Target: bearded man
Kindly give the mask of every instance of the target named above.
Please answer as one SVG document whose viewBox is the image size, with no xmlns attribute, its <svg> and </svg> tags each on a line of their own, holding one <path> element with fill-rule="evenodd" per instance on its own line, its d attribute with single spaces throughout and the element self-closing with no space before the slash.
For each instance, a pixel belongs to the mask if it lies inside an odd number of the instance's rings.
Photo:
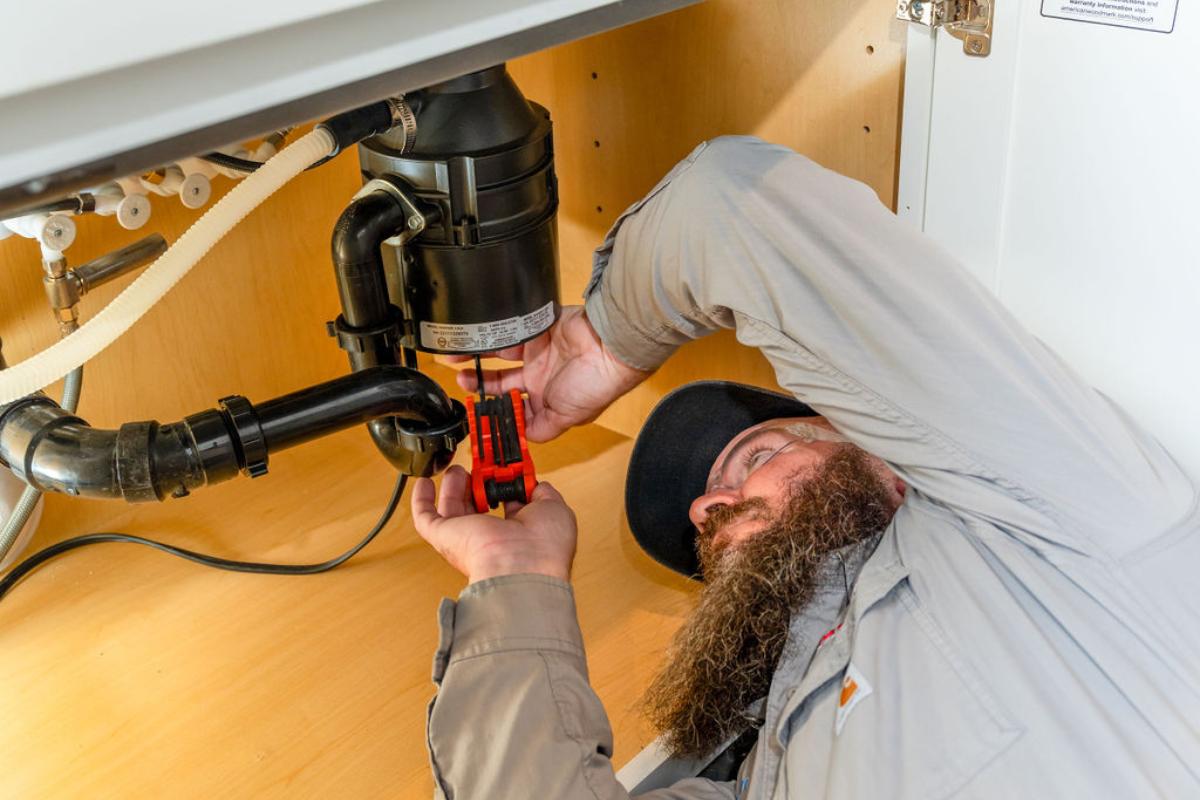
<svg viewBox="0 0 1200 800">
<path fill-rule="evenodd" d="M 721 381 L 689 384 L 662 399 L 641 430 L 626 475 L 626 511 L 634 537 L 660 563 L 705 582 L 695 609 L 645 698 L 666 749 L 703 767 L 719 752 L 733 753 L 731 773 L 708 772 L 638 796 L 650 798 L 1200 797 L 1200 547 L 1196 486 L 1157 441 L 1055 357 L 942 251 L 898 222 L 867 189 L 782 148 L 748 138 L 724 138 L 702 145 L 618 221 L 598 251 L 584 307 L 567 309 L 547 336 L 500 355 L 524 364 L 486 376 L 491 392 L 519 386 L 530 392 L 529 437 L 543 441 L 593 418 L 657 367 L 682 343 L 723 327 L 766 354 L 788 396 Z M 568 578 L 576 540 L 575 516 L 548 483 L 503 519 L 470 513 L 467 472 L 451 469 L 437 498 L 430 480 L 414 485 L 413 512 L 418 531 L 470 580 L 457 603 L 444 601 L 428 736 L 437 793 L 446 798 L 628 798 L 613 774 L 608 720 L 590 687 Z"/>
</svg>

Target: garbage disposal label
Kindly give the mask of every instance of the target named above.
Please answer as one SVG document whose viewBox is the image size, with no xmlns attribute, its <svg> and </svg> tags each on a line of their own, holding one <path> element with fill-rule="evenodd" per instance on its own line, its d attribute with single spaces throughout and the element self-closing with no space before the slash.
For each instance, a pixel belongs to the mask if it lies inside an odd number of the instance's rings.
<svg viewBox="0 0 1200 800">
<path fill-rule="evenodd" d="M 1178 0 L 1042 0 L 1041 13 L 1046 17 L 1109 25 L 1163 33 L 1172 33 L 1175 22 Z"/>
<path fill-rule="evenodd" d="M 422 348 L 446 352 L 469 352 L 497 350 L 512 346 L 533 337 L 549 328 L 554 320 L 554 302 L 552 301 L 528 314 L 495 321 L 464 325 L 421 322 L 419 328 Z"/>
</svg>

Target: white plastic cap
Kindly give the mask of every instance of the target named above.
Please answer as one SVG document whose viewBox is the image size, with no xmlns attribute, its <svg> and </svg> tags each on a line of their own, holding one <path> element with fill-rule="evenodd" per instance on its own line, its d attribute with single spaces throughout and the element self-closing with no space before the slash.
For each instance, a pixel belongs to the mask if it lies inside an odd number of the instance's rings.
<svg viewBox="0 0 1200 800">
<path fill-rule="evenodd" d="M 149 198 L 142 194 L 132 194 L 121 199 L 116 208 L 116 215 L 118 222 L 125 230 L 137 230 L 146 224 L 150 219 L 152 208 Z"/>
<path fill-rule="evenodd" d="M 186 207 L 194 209 L 206 205 L 211 195 L 211 181 L 201 173 L 191 173 L 186 176 L 180 185 L 178 191 L 181 200 Z"/>
<path fill-rule="evenodd" d="M 37 240 L 44 249 L 59 251 L 65 250 L 75 240 L 76 228 L 74 221 L 70 217 L 59 214 L 49 215 L 32 215 L 6 220 L 2 223 L 14 233 Z"/>
<path fill-rule="evenodd" d="M 148 197 L 140 193 L 125 195 L 123 189 L 118 184 L 108 184 L 95 194 L 95 212 L 102 216 L 116 216 L 119 224 L 127 230 L 136 230 L 145 225 L 149 220 L 152 208 Z"/>
<path fill-rule="evenodd" d="M 37 240 L 46 248 L 59 251 L 67 249 L 74 241 L 77 231 L 75 223 L 70 217 L 59 214 L 51 214 L 46 219 Z"/>
</svg>

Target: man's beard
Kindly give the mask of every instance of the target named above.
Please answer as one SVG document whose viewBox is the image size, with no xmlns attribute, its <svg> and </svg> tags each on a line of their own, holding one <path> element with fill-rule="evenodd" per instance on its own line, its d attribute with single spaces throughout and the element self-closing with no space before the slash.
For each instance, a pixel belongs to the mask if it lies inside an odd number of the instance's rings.
<svg viewBox="0 0 1200 800">
<path fill-rule="evenodd" d="M 767 506 L 760 497 L 713 511 L 696 544 L 705 580 L 696 608 L 676 634 L 663 667 L 642 698 L 647 716 L 663 735 L 666 748 L 676 757 L 702 757 L 749 725 L 744 709 L 766 694 L 787 638 L 791 619 L 812 597 L 818 568 L 829 553 L 880 532 L 896 510 L 884 482 L 864 451 L 848 444 L 830 456 L 816 472 L 798 478 L 786 508 L 763 530 L 730 549 L 714 549 L 714 534 L 735 520 L 767 515 Z"/>
</svg>

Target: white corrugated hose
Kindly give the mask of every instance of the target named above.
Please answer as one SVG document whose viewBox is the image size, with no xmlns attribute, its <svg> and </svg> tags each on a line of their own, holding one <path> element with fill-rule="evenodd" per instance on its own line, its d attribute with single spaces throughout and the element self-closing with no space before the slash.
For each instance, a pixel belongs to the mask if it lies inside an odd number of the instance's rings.
<svg viewBox="0 0 1200 800">
<path fill-rule="evenodd" d="M 198 220 L 164 253 L 110 303 L 76 332 L 35 355 L 0 372 L 0 403 L 7 403 L 44 388 L 90 360 L 123 334 L 155 304 L 225 235 L 252 210 L 307 167 L 329 155 L 336 148 L 333 138 L 324 128 L 318 127 L 285 148 L 244 179 Z"/>
</svg>

